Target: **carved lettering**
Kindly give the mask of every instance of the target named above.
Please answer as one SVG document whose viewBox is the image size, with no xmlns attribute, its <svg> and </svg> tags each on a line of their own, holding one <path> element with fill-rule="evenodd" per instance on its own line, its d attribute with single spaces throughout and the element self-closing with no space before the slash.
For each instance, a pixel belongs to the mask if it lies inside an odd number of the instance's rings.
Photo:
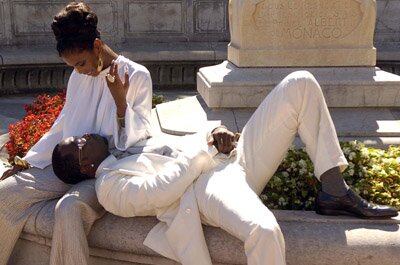
<svg viewBox="0 0 400 265">
<path fill-rule="evenodd" d="M 295 40 L 306 39 L 323 39 L 330 40 L 343 38 L 352 32 L 361 21 L 363 15 L 358 1 L 346 0 L 328 0 L 324 1 L 302 0 L 265 0 L 255 5 L 253 16 L 254 24 L 257 31 L 266 31 L 276 38 L 287 38 Z"/>
</svg>

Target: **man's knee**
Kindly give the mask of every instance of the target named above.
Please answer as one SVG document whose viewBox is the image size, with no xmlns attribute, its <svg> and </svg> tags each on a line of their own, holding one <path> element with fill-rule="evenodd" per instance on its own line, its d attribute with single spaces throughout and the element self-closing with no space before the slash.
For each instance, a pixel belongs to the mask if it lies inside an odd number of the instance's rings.
<svg viewBox="0 0 400 265">
<path fill-rule="evenodd" d="M 263 225 L 259 226 L 260 232 L 264 238 L 279 238 L 283 235 L 282 234 L 279 224 L 275 221 L 275 222 L 268 223 L 268 225 Z"/>
<path fill-rule="evenodd" d="M 274 220 L 270 220 L 266 222 L 255 223 L 253 228 L 247 237 L 245 241 L 245 248 L 251 248 L 257 245 L 267 245 L 271 247 L 274 246 L 279 248 L 284 246 L 284 241 L 282 232 L 278 223 Z"/>
<path fill-rule="evenodd" d="M 5 193 L 11 191 L 15 191 L 19 190 L 23 188 L 23 185 L 18 185 L 17 180 L 16 182 L 15 176 L 12 176 L 0 181 L 0 196 L 1 196 Z"/>
<path fill-rule="evenodd" d="M 75 214 L 80 214 L 81 207 L 82 202 L 80 201 L 78 197 L 72 194 L 70 194 L 61 198 L 57 203 L 55 209 L 55 215 L 56 219 L 61 220 L 69 217 L 77 215 Z"/>
<path fill-rule="evenodd" d="M 309 100 L 319 100 L 324 98 L 322 90 L 318 82 L 312 73 L 307 71 L 303 70 L 294 72 L 287 76 L 287 83 L 289 88 L 291 88 L 289 93 L 293 96 L 297 95 L 296 98 L 306 98 Z M 294 93 L 292 92 L 297 91 Z"/>
<path fill-rule="evenodd" d="M 263 211 L 263 216 L 258 216 L 257 218 L 253 218 L 251 225 L 252 227 L 249 236 L 256 235 L 264 237 L 271 237 L 275 235 L 279 235 L 281 234 L 281 230 L 279 225 L 274 215 L 269 210 L 267 211 Z"/>
</svg>

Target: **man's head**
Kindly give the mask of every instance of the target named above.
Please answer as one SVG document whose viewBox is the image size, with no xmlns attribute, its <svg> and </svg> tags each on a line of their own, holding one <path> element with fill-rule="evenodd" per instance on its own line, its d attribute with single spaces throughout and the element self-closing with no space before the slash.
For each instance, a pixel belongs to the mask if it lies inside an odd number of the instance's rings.
<svg viewBox="0 0 400 265">
<path fill-rule="evenodd" d="M 106 138 L 96 134 L 86 134 L 81 137 L 70 137 L 65 139 L 55 146 L 52 155 L 52 164 L 55 175 L 64 182 L 70 184 L 75 184 L 83 180 L 93 178 L 95 177 L 96 170 L 103 160 L 109 155 L 108 148 L 108 142 Z"/>
</svg>

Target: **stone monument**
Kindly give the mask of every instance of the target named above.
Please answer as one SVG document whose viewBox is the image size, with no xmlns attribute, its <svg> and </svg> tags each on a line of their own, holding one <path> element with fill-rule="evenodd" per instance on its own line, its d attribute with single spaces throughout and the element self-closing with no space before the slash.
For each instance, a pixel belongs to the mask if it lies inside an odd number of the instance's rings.
<svg viewBox="0 0 400 265">
<path fill-rule="evenodd" d="M 257 107 L 268 91 L 290 72 L 301 69 L 306 69 L 313 73 L 320 82 L 329 106 L 342 107 L 377 106 L 400 106 L 400 94 L 399 89 L 400 77 L 383 71 L 375 67 L 376 61 L 376 50 L 373 45 L 373 41 L 376 17 L 376 0 L 230 0 L 229 8 L 231 41 L 228 47 L 228 60 L 219 65 L 201 68 L 198 74 L 197 89 L 210 108 L 237 107 Z"/>
<path fill-rule="evenodd" d="M 376 51 L 373 45 L 373 38 L 376 18 L 375 1 L 353 0 L 266 0 L 262 1 L 256 0 L 244 1 L 232 0 L 230 14 L 230 29 L 232 34 L 231 41 L 228 47 L 228 60 L 240 67 L 275 67 L 298 66 L 374 66 L 376 61 Z"/>
</svg>

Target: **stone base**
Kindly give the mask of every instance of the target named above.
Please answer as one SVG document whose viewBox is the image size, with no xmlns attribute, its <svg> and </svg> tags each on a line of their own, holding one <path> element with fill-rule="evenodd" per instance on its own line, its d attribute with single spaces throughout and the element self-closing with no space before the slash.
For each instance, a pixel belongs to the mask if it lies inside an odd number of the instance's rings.
<svg viewBox="0 0 400 265">
<path fill-rule="evenodd" d="M 197 90 L 210 108 L 234 108 L 257 107 L 265 97 L 271 89 L 275 87 L 285 76 L 294 71 L 299 70 L 307 70 L 314 74 L 323 89 L 328 106 L 333 107 L 396 107 L 400 105 L 400 76 L 389 73 L 375 67 L 345 67 L 315 68 L 240 68 L 228 61 L 224 61 L 223 63 L 213 66 L 201 68 L 197 75 Z"/>
<path fill-rule="evenodd" d="M 309 211 L 273 211 L 284 234 L 286 245 L 286 256 L 288 265 L 331 265 L 335 264 L 346 265 L 362 264 L 367 265 L 396 265 L 400 259 L 400 217 L 383 220 L 363 220 L 343 216 L 339 217 L 321 216 Z M 104 217 L 96 221 L 88 237 L 90 249 L 90 256 L 89 265 L 178 265 L 178 263 L 162 257 L 142 244 L 147 234 L 158 221 L 155 217 L 122 218 L 107 213 Z M 49 260 L 55 200 L 37 215 L 30 217 L 16 246 L 8 264 L 13 265 L 39 265 L 48 264 Z M 226 232 L 218 228 L 205 226 L 204 231 L 207 244 L 214 265 L 247 265 L 243 243 Z"/>
<path fill-rule="evenodd" d="M 312 49 L 308 48 L 300 49 L 281 50 L 277 49 L 240 49 L 230 44 L 228 47 L 228 60 L 240 67 L 284 67 L 288 66 L 297 67 L 323 67 L 329 65 L 330 67 L 341 66 L 375 66 L 376 62 L 376 48 L 347 48 L 337 49 L 339 48 L 326 49 L 316 48 Z"/>
</svg>

